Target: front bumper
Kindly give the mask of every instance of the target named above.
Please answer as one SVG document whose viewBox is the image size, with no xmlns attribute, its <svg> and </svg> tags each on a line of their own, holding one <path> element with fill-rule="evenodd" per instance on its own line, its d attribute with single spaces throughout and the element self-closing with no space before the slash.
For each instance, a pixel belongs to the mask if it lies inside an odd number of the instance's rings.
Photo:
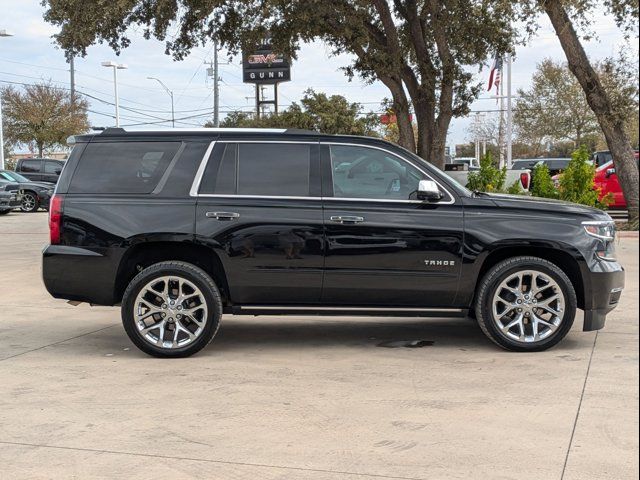
<svg viewBox="0 0 640 480">
<path fill-rule="evenodd" d="M 0 196 L 0 210 L 16 209 L 21 207 L 22 200 L 22 196 L 18 193 L 11 193 L 10 195 L 6 195 Z"/>
<path fill-rule="evenodd" d="M 585 288 L 584 324 L 583 331 L 590 331 L 602 329 L 605 325 L 606 315 L 618 305 L 625 285 L 625 272 L 622 266 L 616 262 L 601 261 L 589 272 L 589 280 L 590 288 Z"/>
</svg>

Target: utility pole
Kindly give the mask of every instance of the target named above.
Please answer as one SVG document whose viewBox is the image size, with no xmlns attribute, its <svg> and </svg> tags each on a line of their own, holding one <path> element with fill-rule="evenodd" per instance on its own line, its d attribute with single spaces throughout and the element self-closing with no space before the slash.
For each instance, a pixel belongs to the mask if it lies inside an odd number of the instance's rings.
<svg viewBox="0 0 640 480">
<path fill-rule="evenodd" d="M 217 40 L 214 40 L 214 59 L 213 63 L 214 75 L 214 125 L 217 129 L 220 123 L 219 118 L 219 75 L 218 52 L 218 44 Z"/>
<path fill-rule="evenodd" d="M 214 93 L 213 123 L 215 128 L 218 128 L 220 123 L 220 117 L 219 113 L 220 99 L 219 83 L 220 79 L 219 70 L 220 63 L 219 62 L 218 55 L 219 49 L 217 40 L 214 40 L 213 57 L 213 61 L 204 61 L 205 64 L 209 65 L 207 72 L 208 76 L 213 78 L 214 86 L 213 85 Z"/>
<path fill-rule="evenodd" d="M 72 102 L 75 102 L 75 71 L 74 62 L 74 58 L 73 56 L 69 58 L 70 72 L 70 94 Z"/>
</svg>

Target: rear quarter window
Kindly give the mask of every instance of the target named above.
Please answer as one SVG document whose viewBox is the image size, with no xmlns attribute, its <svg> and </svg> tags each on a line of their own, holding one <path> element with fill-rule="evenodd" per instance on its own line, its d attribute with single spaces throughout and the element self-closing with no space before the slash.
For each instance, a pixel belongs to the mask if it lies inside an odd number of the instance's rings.
<svg viewBox="0 0 640 480">
<path fill-rule="evenodd" d="M 69 193 L 124 194 L 148 194 L 154 190 L 180 147 L 181 142 L 107 142 L 103 143 L 95 142 L 87 145 L 75 171 L 69 189 Z"/>
</svg>

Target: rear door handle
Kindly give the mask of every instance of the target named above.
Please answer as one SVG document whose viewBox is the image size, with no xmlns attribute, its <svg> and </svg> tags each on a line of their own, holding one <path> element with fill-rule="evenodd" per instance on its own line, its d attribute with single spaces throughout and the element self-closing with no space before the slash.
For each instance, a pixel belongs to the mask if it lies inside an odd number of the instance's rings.
<svg viewBox="0 0 640 480">
<path fill-rule="evenodd" d="M 214 218 L 221 221 L 228 221 L 237 219 L 241 216 L 240 215 L 239 213 L 231 212 L 206 212 L 206 217 L 209 218 Z"/>
<path fill-rule="evenodd" d="M 330 219 L 333 222 L 344 224 L 355 224 L 364 222 L 364 217 L 358 216 L 331 216 Z"/>
</svg>

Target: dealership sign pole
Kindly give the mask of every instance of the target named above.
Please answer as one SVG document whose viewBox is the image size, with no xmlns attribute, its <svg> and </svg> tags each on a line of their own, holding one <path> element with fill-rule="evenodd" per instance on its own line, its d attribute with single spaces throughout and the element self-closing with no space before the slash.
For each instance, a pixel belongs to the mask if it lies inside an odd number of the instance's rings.
<svg viewBox="0 0 640 480">
<path fill-rule="evenodd" d="M 278 83 L 291 81 L 290 59 L 281 54 L 275 53 L 269 41 L 265 41 L 263 45 L 259 46 L 254 52 L 243 54 L 243 79 L 244 83 L 251 83 L 255 84 L 256 106 L 256 114 L 259 119 L 263 105 L 273 105 L 275 114 L 278 112 Z M 274 93 L 273 100 L 264 100 L 261 91 L 263 85 L 274 85 Z"/>
</svg>

